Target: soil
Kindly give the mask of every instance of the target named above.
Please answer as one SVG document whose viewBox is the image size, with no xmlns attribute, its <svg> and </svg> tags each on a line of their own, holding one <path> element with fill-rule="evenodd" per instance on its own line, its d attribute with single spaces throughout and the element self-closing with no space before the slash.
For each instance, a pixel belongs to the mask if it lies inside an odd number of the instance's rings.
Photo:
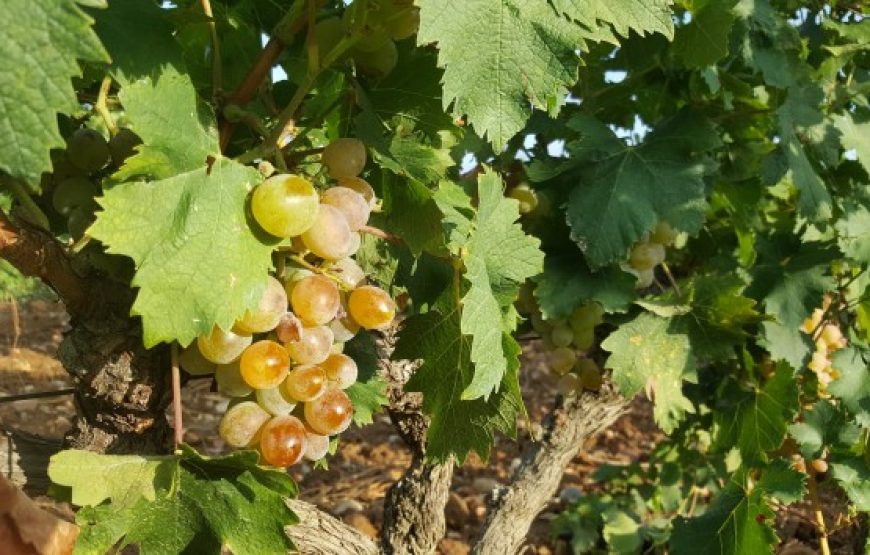
<svg viewBox="0 0 870 555">
<path fill-rule="evenodd" d="M 0 304 L 0 427 L 16 428 L 45 437 L 60 438 L 69 425 L 74 409 L 70 395 L 3 403 L 2 396 L 29 392 L 63 390 L 72 386 L 68 376 L 54 356 L 67 323 L 62 306 L 50 301 L 33 301 L 14 310 L 12 303 Z M 300 485 L 301 497 L 340 517 L 366 533 L 373 535 L 382 522 L 384 493 L 410 463 L 410 454 L 385 415 L 378 415 L 374 424 L 361 429 L 353 428 L 344 434 L 337 454 L 330 460 L 328 469 L 315 469 L 303 463 L 290 471 Z M 466 554 L 485 515 L 485 496 L 496 483 L 506 484 L 519 461 L 520 453 L 530 441 L 529 427 L 536 428 L 555 394 L 555 381 L 543 364 L 541 350 L 533 343 L 524 345 L 522 385 L 531 423 L 521 422 L 519 441 L 499 437 L 488 462 L 473 455 L 455 473 L 448 509 L 448 534 L 440 545 L 440 554 L 453 555 Z M 588 440 L 565 472 L 560 492 L 570 487 L 585 492 L 598 487 L 591 475 L 602 463 L 623 464 L 643 459 L 662 435 L 652 422 L 650 403 L 639 398 L 618 422 L 598 436 Z M 183 389 L 185 440 L 206 454 L 219 454 L 226 449 L 216 432 L 218 421 L 228 400 L 211 390 L 210 379 L 190 380 Z M 801 547 L 817 553 L 817 537 L 810 508 L 802 504 L 779 510 L 776 524 L 781 543 L 779 552 L 799 553 Z M 847 512 L 844 498 L 822 481 L 820 489 L 828 524 L 835 530 L 830 539 L 832 552 L 843 554 L 862 553 L 861 525 L 837 522 Z M 550 536 L 550 522 L 563 507 L 557 496 L 533 525 L 523 554 L 571 553 L 566 543 Z"/>
</svg>

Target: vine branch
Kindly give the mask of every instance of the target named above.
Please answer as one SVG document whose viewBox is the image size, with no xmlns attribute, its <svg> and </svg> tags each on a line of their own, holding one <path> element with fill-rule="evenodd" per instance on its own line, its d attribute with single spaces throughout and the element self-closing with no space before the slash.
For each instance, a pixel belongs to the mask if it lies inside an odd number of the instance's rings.
<svg viewBox="0 0 870 555">
<path fill-rule="evenodd" d="M 212 63 L 213 92 L 214 98 L 219 98 L 222 93 L 223 87 L 222 65 L 221 48 L 216 26 L 216 22 L 214 18 L 210 0 L 201 0 L 201 4 L 204 13 L 209 20 L 208 25 L 210 33 L 212 45 L 213 65 Z"/>
</svg>

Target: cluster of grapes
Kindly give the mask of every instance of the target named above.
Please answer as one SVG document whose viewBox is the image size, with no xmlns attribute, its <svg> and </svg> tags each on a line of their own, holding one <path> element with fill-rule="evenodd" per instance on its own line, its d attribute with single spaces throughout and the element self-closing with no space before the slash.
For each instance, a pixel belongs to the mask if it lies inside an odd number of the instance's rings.
<svg viewBox="0 0 870 555">
<path fill-rule="evenodd" d="M 814 340 L 816 349 L 807 367 L 816 374 L 818 380 L 820 392 L 824 394 L 827 384 L 839 377 L 839 372 L 832 367 L 832 355 L 835 351 L 846 347 L 848 343 L 836 322 L 832 321 L 824 321 L 825 314 L 829 310 L 832 300 L 826 296 L 823 301 L 823 307 L 815 309 L 812 315 L 806 319 L 801 327 L 801 331 L 812 336 Z"/>
<path fill-rule="evenodd" d="M 602 371 L 594 360 L 584 355 L 593 348 L 595 341 L 594 327 L 603 322 L 604 311 L 600 304 L 591 301 L 579 306 L 566 320 L 545 320 L 529 290 L 524 286 L 517 304 L 520 312 L 528 315 L 533 329 L 540 334 L 544 346 L 548 351 L 548 360 L 551 370 L 560 376 L 557 388 L 561 394 L 568 395 L 584 390 L 598 391 L 602 384 Z"/>
<path fill-rule="evenodd" d="M 327 54 L 346 36 L 356 30 L 362 34 L 361 39 L 356 41 L 350 52 L 357 68 L 364 73 L 376 77 L 383 77 L 392 72 L 398 61 L 398 52 L 395 41 L 409 38 L 417 32 L 420 20 L 419 9 L 413 6 L 413 0 L 370 0 L 366 5 L 365 11 L 357 10 L 352 6 L 346 9 L 342 18 L 335 17 L 322 20 L 315 26 L 315 34 L 319 49 Z"/>
<path fill-rule="evenodd" d="M 98 206 L 94 198 L 100 193 L 99 180 L 105 168 L 117 169 L 133 154 L 135 146 L 141 143 L 139 137 L 128 129 L 122 128 L 107 141 L 98 131 L 88 128 L 79 128 L 69 137 L 65 151 L 52 153 L 53 172 L 44 176 L 43 189 L 51 193 L 51 205 L 58 214 L 66 219 L 68 233 L 75 239 L 80 239 L 94 219 L 94 214 Z"/>
<path fill-rule="evenodd" d="M 233 448 L 258 448 L 265 463 L 286 468 L 304 458 L 316 462 L 328 453 L 330 438 L 349 428 L 353 414 L 352 402 L 344 390 L 356 382 L 358 371 L 356 362 L 342 352 L 344 343 L 354 337 L 360 329 L 382 329 L 389 326 L 395 317 L 396 304 L 383 289 L 365 284 L 365 273 L 352 257 L 360 243 L 359 230 L 366 225 L 376 200 L 372 187 L 359 176 L 366 163 L 365 145 L 355 139 L 340 139 L 327 146 L 322 155 L 323 165 L 338 184 L 319 193 L 306 177 L 284 174 L 271 176 L 253 190 L 250 207 L 255 221 L 268 233 L 284 239 L 298 266 L 288 266 L 276 277 L 271 277 L 256 309 L 245 313 L 228 332 L 217 327 L 182 352 L 179 363 L 190 374 L 214 373 L 219 391 L 234 398 L 219 426 L 220 436 Z M 279 247 L 279 256 L 286 256 L 287 251 Z"/>
<path fill-rule="evenodd" d="M 666 255 L 666 247 L 674 243 L 679 234 L 666 222 L 662 221 L 658 223 L 655 229 L 632 247 L 629 256 L 627 269 L 637 276 L 637 288 L 642 289 L 650 286 L 655 278 L 655 267 L 664 262 Z"/>
</svg>

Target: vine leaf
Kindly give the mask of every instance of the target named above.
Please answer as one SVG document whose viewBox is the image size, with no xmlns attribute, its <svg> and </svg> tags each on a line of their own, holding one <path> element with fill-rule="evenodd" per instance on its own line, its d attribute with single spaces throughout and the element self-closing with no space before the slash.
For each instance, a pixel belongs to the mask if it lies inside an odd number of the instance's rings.
<svg viewBox="0 0 870 555">
<path fill-rule="evenodd" d="M 674 43 L 674 50 L 682 59 L 686 66 L 693 68 L 701 68 L 714 64 L 728 54 L 730 32 L 736 17 L 733 10 L 736 0 L 701 0 L 693 3 L 692 16 L 691 22 L 676 32 Z"/>
<path fill-rule="evenodd" d="M 801 421 L 790 426 L 789 432 L 799 445 L 801 454 L 808 459 L 815 459 L 821 455 L 825 446 L 834 445 L 847 447 L 859 439 L 860 433 L 855 425 L 847 421 L 844 413 L 828 401 L 822 400 L 814 404 L 810 410 L 803 410 Z"/>
<path fill-rule="evenodd" d="M 843 207 L 843 214 L 834 225 L 838 235 L 838 246 L 845 255 L 865 264 L 870 264 L 870 203 L 866 199 L 861 202 L 857 199 L 847 199 Z"/>
<path fill-rule="evenodd" d="M 870 511 L 870 469 L 864 457 L 858 457 L 835 455 L 830 464 L 830 476 L 838 482 L 858 511 Z"/>
<path fill-rule="evenodd" d="M 842 145 L 845 150 L 854 150 L 858 161 L 862 166 L 869 176 L 870 174 L 870 121 L 865 121 L 857 122 L 854 115 L 847 112 L 841 115 L 837 115 L 833 116 L 834 124 L 840 132 L 840 137 Z"/>
<path fill-rule="evenodd" d="M 387 384 L 378 373 L 379 356 L 374 338 L 369 333 L 360 333 L 345 344 L 343 353 L 354 359 L 358 368 L 358 379 L 346 391 L 354 407 L 353 422 L 359 426 L 373 423 L 373 415 L 381 411 L 384 405 L 389 404 L 386 396 Z"/>
<path fill-rule="evenodd" d="M 271 264 L 272 245 L 256 233 L 247 218 L 245 206 L 249 190 L 259 179 L 258 172 L 227 159 L 218 159 L 209 172 L 203 168 L 158 181 L 123 183 L 109 189 L 98 201 L 102 209 L 89 233 L 107 246 L 108 252 L 130 256 L 137 266 L 132 285 L 140 289 L 131 312 L 142 317 L 145 346 L 176 340 L 185 346 L 197 336 L 209 332 L 215 324 L 227 330 L 244 311 L 254 307 L 263 291 Z"/>
<path fill-rule="evenodd" d="M 854 416 L 857 423 L 864 428 L 870 428 L 870 372 L 860 350 L 850 347 L 836 352 L 833 358 L 833 366 L 839 372 L 840 376 L 828 385 L 828 391 L 833 395 L 841 399 L 847 410 Z"/>
<path fill-rule="evenodd" d="M 33 192 L 39 192 L 40 175 L 52 168 L 49 150 L 66 146 L 57 125 L 57 113 L 72 113 L 80 107 L 70 78 L 82 75 L 78 60 L 107 63 L 108 55 L 91 27 L 92 20 L 79 8 L 74 0 L 7 0 L 0 11 L 0 23 L 4 36 L 0 44 L 0 111 L 0 169 L 25 182 Z"/>
<path fill-rule="evenodd" d="M 642 35 L 650 32 L 658 32 L 669 38 L 673 37 L 674 31 L 670 7 L 673 0 L 553 0 L 552 3 L 558 11 L 591 29 L 602 25 L 612 26 L 615 33 L 628 38 L 630 30 Z"/>
<path fill-rule="evenodd" d="M 682 386 L 684 380 L 695 381 L 696 365 L 688 335 L 682 331 L 670 329 L 670 320 L 647 313 L 643 313 L 633 320 L 621 326 L 601 343 L 602 348 L 611 353 L 606 362 L 606 366 L 613 369 L 613 380 L 623 395 L 630 397 L 645 389 L 651 394 L 654 401 L 654 417 L 658 425 L 667 433 L 672 432 L 687 412 L 695 412 L 692 403 L 683 395 Z"/>
<path fill-rule="evenodd" d="M 595 300 L 608 312 L 625 312 L 635 297 L 635 286 L 636 278 L 615 266 L 605 268 L 593 273 L 584 262 L 580 253 L 547 257 L 544 272 L 536 278 L 537 285 L 534 292 L 542 313 L 546 319 L 566 318 L 579 306 L 587 300 Z"/>
</svg>

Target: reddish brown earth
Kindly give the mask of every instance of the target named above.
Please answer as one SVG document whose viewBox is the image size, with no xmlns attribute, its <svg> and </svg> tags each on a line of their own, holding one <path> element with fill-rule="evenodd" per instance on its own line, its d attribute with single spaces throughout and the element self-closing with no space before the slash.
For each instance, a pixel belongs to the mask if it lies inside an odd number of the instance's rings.
<svg viewBox="0 0 870 555">
<path fill-rule="evenodd" d="M 344 434 L 339 450 L 330 462 L 328 471 L 301 464 L 292 471 L 300 486 L 302 498 L 316 504 L 365 532 L 374 535 L 382 522 L 383 500 L 387 488 L 402 474 L 411 456 L 385 416 L 380 414 L 373 425 L 361 429 L 355 428 Z M 34 301 L 18 309 L 19 336 L 16 343 L 12 305 L 0 303 L 0 396 L 29 392 L 70 388 L 70 379 L 54 357 L 67 321 L 61 306 L 48 301 Z M 522 422 L 518 441 L 499 438 L 488 463 L 472 455 L 463 467 L 456 469 L 447 510 L 448 532 L 439 549 L 445 555 L 466 554 L 485 513 L 484 495 L 496 482 L 506 484 L 524 448 L 530 441 L 527 422 Z M 604 433 L 587 441 L 566 471 L 561 488 L 573 487 L 585 492 L 598 487 L 590 476 L 600 464 L 641 461 L 661 435 L 653 424 L 649 404 L 640 399 L 633 404 L 630 412 Z M 185 440 L 205 453 L 218 454 L 225 449 L 215 430 L 227 400 L 211 390 L 209 379 L 190 381 L 183 389 Z M 53 398 L 0 403 L 0 426 L 20 429 L 47 437 L 61 438 L 74 411 L 70 395 Z M 541 353 L 530 343 L 524 352 L 522 385 L 533 428 L 540 421 L 555 393 L 555 382 L 542 363 Z M 808 506 L 797 506 L 781 510 L 776 518 L 779 535 L 785 539 L 779 549 L 805 546 L 810 554 L 816 551 L 816 533 Z M 831 537 L 832 551 L 843 554 L 859 553 L 854 547 L 861 532 L 858 526 L 838 526 L 838 518 L 844 514 L 844 502 L 835 490 L 821 486 L 827 521 L 836 531 Z M 525 554 L 570 553 L 566 543 L 551 539 L 548 525 L 562 507 L 556 498 L 549 509 L 538 518 L 531 531 Z"/>
</svg>

